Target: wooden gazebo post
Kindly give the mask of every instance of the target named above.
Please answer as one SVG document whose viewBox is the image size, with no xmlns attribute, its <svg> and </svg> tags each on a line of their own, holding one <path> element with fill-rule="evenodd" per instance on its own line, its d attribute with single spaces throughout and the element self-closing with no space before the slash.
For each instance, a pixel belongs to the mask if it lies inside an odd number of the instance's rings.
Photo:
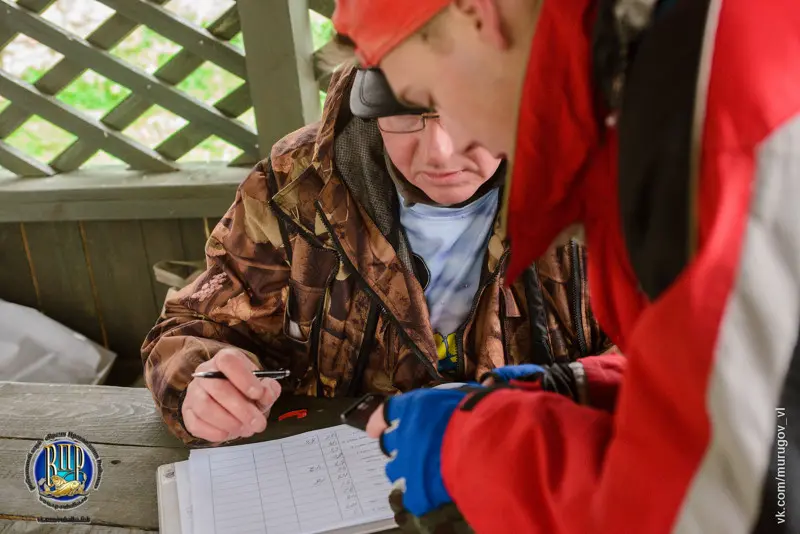
<svg viewBox="0 0 800 534">
<path fill-rule="evenodd" d="M 246 62 L 259 139 L 259 151 L 262 157 L 268 156 L 273 144 L 288 133 L 320 118 L 319 85 L 315 76 L 312 37 L 307 0 L 237 0 L 246 52 Z"/>
</svg>

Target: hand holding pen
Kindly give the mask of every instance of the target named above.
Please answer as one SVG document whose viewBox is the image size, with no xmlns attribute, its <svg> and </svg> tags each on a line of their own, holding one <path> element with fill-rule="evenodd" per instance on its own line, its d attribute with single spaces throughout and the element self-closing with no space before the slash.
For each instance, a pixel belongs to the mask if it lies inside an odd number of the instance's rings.
<svg viewBox="0 0 800 534">
<path fill-rule="evenodd" d="M 252 375 L 257 378 L 272 378 L 276 380 L 287 378 L 290 374 L 290 370 L 265 371 L 258 370 L 252 371 Z M 206 378 L 221 379 L 227 377 L 220 371 L 207 371 L 203 372 L 196 372 L 192 374 L 192 378 Z"/>
<path fill-rule="evenodd" d="M 256 363 L 240 349 L 230 348 L 219 352 L 210 360 L 198 365 L 189 383 L 181 409 L 184 425 L 192 436 L 216 443 L 249 436 L 263 431 L 266 427 L 269 411 L 281 392 L 281 387 L 276 378 L 284 378 L 289 375 L 289 371 L 277 371 L 259 372 Z"/>
</svg>

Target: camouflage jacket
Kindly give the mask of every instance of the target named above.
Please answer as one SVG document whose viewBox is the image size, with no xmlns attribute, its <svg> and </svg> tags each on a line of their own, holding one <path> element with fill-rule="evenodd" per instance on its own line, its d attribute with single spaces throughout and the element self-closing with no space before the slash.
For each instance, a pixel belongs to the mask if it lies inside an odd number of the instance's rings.
<svg viewBox="0 0 800 534">
<path fill-rule="evenodd" d="M 186 432 L 180 419 L 180 404 L 194 368 L 228 345 L 244 349 L 261 368 L 290 368 L 293 376 L 283 383 L 285 391 L 318 396 L 353 396 L 367 391 L 398 392 L 451 380 L 475 379 L 492 368 L 509 364 L 562 362 L 607 351 L 612 345 L 600 329 L 588 305 L 584 249 L 575 243 L 550 252 L 507 289 L 503 275 L 509 251 L 495 234 L 487 244 L 482 279 L 468 320 L 455 335 L 456 376 L 441 376 L 437 369 L 438 353 L 423 290 L 413 273 L 409 251 L 396 217 L 398 198 L 384 161 L 382 141 L 375 122 L 352 118 L 346 105 L 352 74 L 346 70 L 333 79 L 321 121 L 287 136 L 275 145 L 269 159 L 259 164 L 240 186 L 232 206 L 213 231 L 206 247 L 207 271 L 165 304 L 164 313 L 143 344 L 144 377 L 171 431 L 188 443 L 201 443 Z"/>
</svg>

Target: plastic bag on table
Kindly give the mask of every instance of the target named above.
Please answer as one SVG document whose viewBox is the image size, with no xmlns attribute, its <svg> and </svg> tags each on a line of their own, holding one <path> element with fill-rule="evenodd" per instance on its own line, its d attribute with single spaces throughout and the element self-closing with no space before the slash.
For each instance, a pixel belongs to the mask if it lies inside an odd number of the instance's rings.
<svg viewBox="0 0 800 534">
<path fill-rule="evenodd" d="M 78 333 L 53 320 L 36 310 L 0 300 L 0 380 L 26 382 L 87 384 L 98 384 L 104 381 L 117 355 Z"/>
</svg>

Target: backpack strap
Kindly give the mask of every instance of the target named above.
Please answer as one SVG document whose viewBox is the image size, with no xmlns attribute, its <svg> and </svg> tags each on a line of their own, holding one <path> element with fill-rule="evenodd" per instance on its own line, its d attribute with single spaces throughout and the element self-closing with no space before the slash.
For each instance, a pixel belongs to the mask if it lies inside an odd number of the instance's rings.
<svg viewBox="0 0 800 534">
<path fill-rule="evenodd" d="M 615 117 L 621 108 L 625 83 L 625 76 L 641 36 L 651 24 L 658 4 L 665 0 L 599 0 L 597 16 L 592 37 L 593 57 L 593 72 L 601 103 L 600 109 L 604 109 L 610 113 L 609 117 Z"/>
</svg>

